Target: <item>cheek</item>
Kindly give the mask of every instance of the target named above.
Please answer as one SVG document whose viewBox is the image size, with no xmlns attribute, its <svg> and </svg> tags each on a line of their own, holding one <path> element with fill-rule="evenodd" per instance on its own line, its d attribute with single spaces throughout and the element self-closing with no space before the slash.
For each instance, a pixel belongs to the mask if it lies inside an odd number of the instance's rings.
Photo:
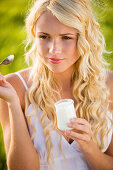
<svg viewBox="0 0 113 170">
<path fill-rule="evenodd" d="M 68 54 L 72 57 L 73 60 L 78 60 L 78 59 L 80 56 L 79 51 L 78 51 L 76 43 L 70 43 L 72 44 L 68 45 L 67 50 Z"/>
<path fill-rule="evenodd" d="M 39 41 L 37 41 L 37 52 L 40 54 L 45 54 L 47 51 L 47 44 L 43 42 Z"/>
<path fill-rule="evenodd" d="M 66 50 L 68 54 L 69 52 L 72 56 L 75 52 L 76 54 L 77 48 L 76 47 L 76 43 L 74 42 L 69 42 L 71 43 L 66 43 L 65 46 L 65 52 Z"/>
</svg>

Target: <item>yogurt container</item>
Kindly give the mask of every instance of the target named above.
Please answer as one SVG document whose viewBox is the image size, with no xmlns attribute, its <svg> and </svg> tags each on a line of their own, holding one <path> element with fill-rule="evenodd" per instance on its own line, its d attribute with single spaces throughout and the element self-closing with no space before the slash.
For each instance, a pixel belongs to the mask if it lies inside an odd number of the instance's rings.
<svg viewBox="0 0 113 170">
<path fill-rule="evenodd" d="M 60 130 L 73 129 L 68 127 L 67 128 L 67 124 L 70 123 L 70 119 L 75 118 L 76 118 L 76 113 L 74 107 L 74 101 L 71 99 L 62 99 L 60 100 L 55 103 L 55 104 L 57 119 L 57 125 Z"/>
</svg>

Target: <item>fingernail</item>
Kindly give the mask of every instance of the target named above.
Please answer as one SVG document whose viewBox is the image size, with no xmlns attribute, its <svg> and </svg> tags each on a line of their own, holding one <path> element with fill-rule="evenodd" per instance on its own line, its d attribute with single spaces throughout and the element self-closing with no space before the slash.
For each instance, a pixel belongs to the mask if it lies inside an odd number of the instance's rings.
<svg viewBox="0 0 113 170">
<path fill-rule="evenodd" d="M 71 119 L 71 121 L 73 122 L 77 119 L 75 118 Z"/>
<path fill-rule="evenodd" d="M 70 123 L 66 124 L 70 127 L 72 127 L 72 124 Z"/>
<path fill-rule="evenodd" d="M 7 80 L 3 79 L 3 83 L 6 83 L 6 81 Z"/>
<path fill-rule="evenodd" d="M 70 130 L 66 130 L 66 134 L 69 135 L 71 133 Z"/>
</svg>

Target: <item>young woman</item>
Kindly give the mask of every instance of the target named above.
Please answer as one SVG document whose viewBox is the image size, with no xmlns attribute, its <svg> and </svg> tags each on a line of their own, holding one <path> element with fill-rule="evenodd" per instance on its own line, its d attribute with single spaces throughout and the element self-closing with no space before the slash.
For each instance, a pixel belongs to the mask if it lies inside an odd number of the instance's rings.
<svg viewBox="0 0 113 170">
<path fill-rule="evenodd" d="M 5 76 L 0 75 L 0 121 L 2 126 L 7 159 L 7 163 L 9 170 L 50 170 L 48 169 L 61 170 L 70 169 L 77 170 L 87 170 L 91 169 L 96 170 L 113 170 L 113 145 L 112 128 L 113 124 L 112 119 L 112 114 L 113 104 L 109 102 L 113 99 L 113 92 L 112 88 L 113 80 L 113 72 L 108 72 L 103 68 L 106 64 L 103 58 L 104 47 L 105 43 L 102 35 L 99 30 L 99 24 L 96 22 L 91 10 L 90 6 L 87 0 L 38 0 L 30 11 L 30 13 L 26 20 L 26 24 L 28 35 L 28 44 L 32 46 L 26 54 L 26 60 L 32 59 L 32 67 Z M 74 99 L 74 101 L 77 118 L 70 120 L 70 122 L 67 126 L 72 128 L 72 130 L 61 131 L 57 127 L 57 121 L 54 103 L 60 99 L 66 99 Z"/>
</svg>

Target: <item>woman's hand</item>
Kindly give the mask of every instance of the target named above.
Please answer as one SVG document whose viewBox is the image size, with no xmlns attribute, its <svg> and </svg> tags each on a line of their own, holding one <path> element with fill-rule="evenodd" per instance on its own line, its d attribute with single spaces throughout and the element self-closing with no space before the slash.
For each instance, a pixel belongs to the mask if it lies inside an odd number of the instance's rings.
<svg viewBox="0 0 113 170">
<path fill-rule="evenodd" d="M 73 129 L 69 130 L 66 130 L 65 133 L 66 136 L 76 141 L 77 141 L 78 145 L 78 148 L 81 150 L 85 150 L 83 149 L 87 147 L 85 146 L 89 146 L 90 142 L 92 142 L 92 133 L 91 126 L 85 119 L 79 118 L 75 118 L 71 120 L 71 121 L 67 126 Z"/>
<path fill-rule="evenodd" d="M 18 99 L 18 98 L 17 94 L 15 90 L 11 84 L 5 80 L 4 76 L 0 73 L 0 98 L 1 98 L 6 101 L 6 102 L 11 103 L 17 99 Z"/>
</svg>

